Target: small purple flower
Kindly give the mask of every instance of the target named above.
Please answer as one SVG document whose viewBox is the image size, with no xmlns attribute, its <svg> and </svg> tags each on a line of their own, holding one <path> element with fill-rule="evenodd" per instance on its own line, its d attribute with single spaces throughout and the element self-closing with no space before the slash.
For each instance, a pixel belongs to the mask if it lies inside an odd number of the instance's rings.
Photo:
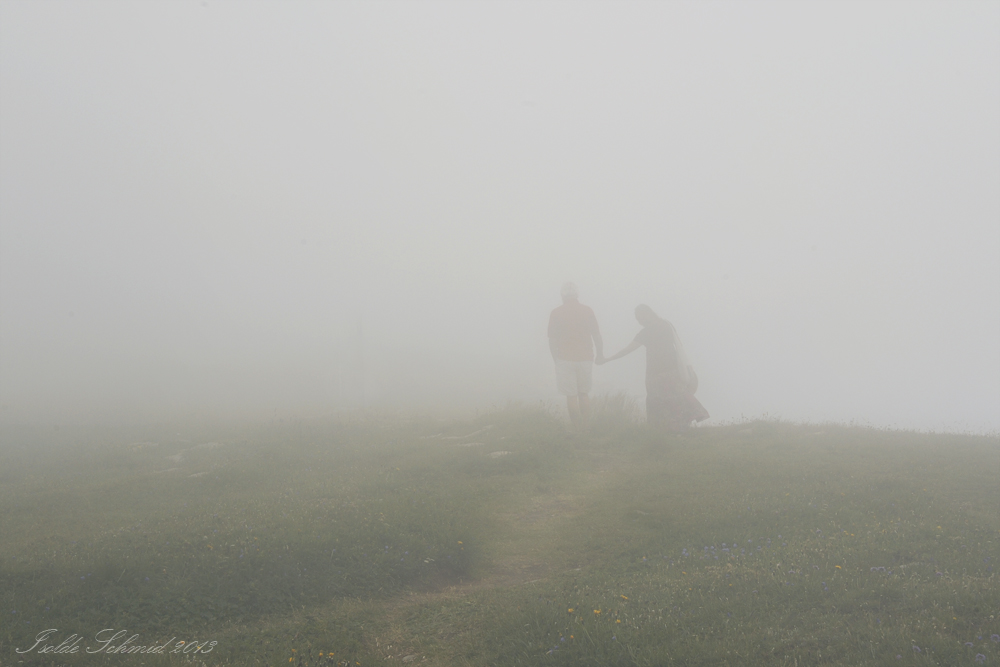
<svg viewBox="0 0 1000 667">
<path fill-rule="evenodd" d="M 975 657 L 975 662 L 978 664 L 985 664 L 986 660 L 986 656 L 983 654 L 977 654 Z"/>
<path fill-rule="evenodd" d="M 965 642 L 965 646 L 970 648 L 974 646 L 973 642 Z"/>
<path fill-rule="evenodd" d="M 1000 634 L 992 634 L 990 638 L 995 643 L 1000 643 Z"/>
<path fill-rule="evenodd" d="M 918 646 L 914 645 L 913 645 L 912 649 L 918 652 L 918 653 L 922 653 L 922 651 Z"/>
</svg>

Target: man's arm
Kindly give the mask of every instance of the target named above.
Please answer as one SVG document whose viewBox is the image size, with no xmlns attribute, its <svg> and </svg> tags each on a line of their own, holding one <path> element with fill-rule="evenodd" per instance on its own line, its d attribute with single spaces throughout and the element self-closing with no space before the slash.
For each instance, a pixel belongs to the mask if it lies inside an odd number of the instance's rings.
<svg viewBox="0 0 1000 667">
<path fill-rule="evenodd" d="M 550 352 L 554 361 L 558 360 L 557 359 L 556 352 L 556 347 L 555 343 L 554 338 L 550 336 L 548 340 L 549 340 L 549 346 Z"/>
<path fill-rule="evenodd" d="M 599 326 L 593 311 L 590 311 L 591 327 L 592 329 L 591 334 L 596 350 L 596 363 L 600 364 L 604 362 L 603 345 L 603 340 L 599 330 Z"/>
</svg>

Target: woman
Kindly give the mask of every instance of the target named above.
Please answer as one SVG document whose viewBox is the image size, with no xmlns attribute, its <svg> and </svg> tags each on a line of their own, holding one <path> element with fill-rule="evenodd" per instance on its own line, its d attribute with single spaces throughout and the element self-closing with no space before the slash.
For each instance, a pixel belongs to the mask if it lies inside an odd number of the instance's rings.
<svg viewBox="0 0 1000 667">
<path fill-rule="evenodd" d="M 636 319 L 643 327 L 632 342 L 620 352 L 605 359 L 598 359 L 598 364 L 624 357 L 642 346 L 646 346 L 646 401 L 647 421 L 674 431 L 686 430 L 692 421 L 702 421 L 710 416 L 694 395 L 697 387 L 697 378 L 684 352 L 679 338 L 672 324 L 656 315 L 649 306 L 641 305 L 635 308 Z"/>
</svg>

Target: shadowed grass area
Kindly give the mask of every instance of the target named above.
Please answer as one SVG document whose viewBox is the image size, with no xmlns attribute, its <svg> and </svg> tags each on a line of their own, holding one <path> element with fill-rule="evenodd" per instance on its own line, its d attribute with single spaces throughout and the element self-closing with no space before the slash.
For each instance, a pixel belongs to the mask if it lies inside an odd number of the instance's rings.
<svg viewBox="0 0 1000 667">
<path fill-rule="evenodd" d="M 644 665 L 955 665 L 1000 662 L 1000 589 L 994 569 L 1000 556 L 1000 443 L 996 437 L 921 434 L 836 426 L 800 426 L 767 421 L 693 430 L 679 437 L 651 432 L 637 422 L 638 407 L 625 396 L 597 399 L 591 434 L 572 437 L 545 411 L 510 408 L 465 423 L 362 419 L 338 424 L 302 423 L 228 430 L 61 433 L 62 445 L 35 432 L 6 430 L 0 457 L 0 664 L 84 664 L 141 658 L 83 653 L 102 647 L 95 635 L 106 627 L 138 635 L 130 646 L 168 645 L 164 655 L 141 655 L 144 664 L 173 664 L 195 659 L 209 664 Z M 77 654 L 61 657 L 37 652 L 74 634 L 83 637 Z M 27 654 L 40 630 L 58 630 Z"/>
</svg>

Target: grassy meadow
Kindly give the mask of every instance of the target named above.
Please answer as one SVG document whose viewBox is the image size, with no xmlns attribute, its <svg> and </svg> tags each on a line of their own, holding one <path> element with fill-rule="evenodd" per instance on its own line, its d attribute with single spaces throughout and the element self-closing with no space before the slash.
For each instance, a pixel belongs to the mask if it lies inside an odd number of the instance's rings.
<svg viewBox="0 0 1000 667">
<path fill-rule="evenodd" d="M 657 434 L 636 421 L 632 402 L 620 396 L 601 399 L 590 433 L 571 436 L 557 417 L 542 409 L 509 408 L 464 421 L 367 417 L 339 422 L 279 423 L 251 428 L 185 427 L 37 430 L 5 428 L 0 445 L 0 665 L 525 665 L 529 666 L 690 665 L 1000 665 L 1000 440 L 994 436 L 932 434 L 761 421 L 698 429 L 682 435 Z"/>
</svg>

